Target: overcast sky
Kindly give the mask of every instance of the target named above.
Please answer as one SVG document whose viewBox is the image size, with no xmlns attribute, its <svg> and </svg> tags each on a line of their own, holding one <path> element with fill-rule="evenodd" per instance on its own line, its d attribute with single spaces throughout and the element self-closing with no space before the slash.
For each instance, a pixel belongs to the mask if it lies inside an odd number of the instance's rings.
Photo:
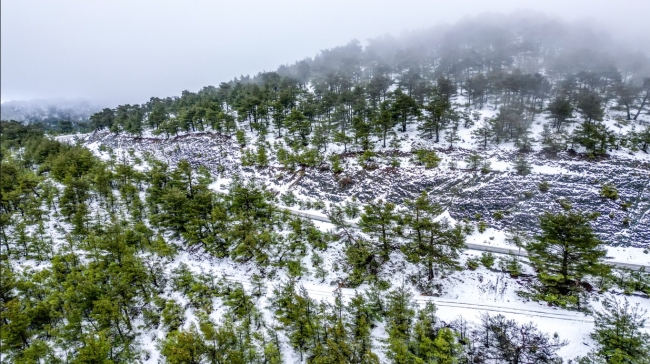
<svg viewBox="0 0 650 364">
<path fill-rule="evenodd" d="M 426 28 L 441 22 L 453 23 L 465 16 L 474 16 L 486 12 L 510 12 L 523 9 L 539 10 L 571 21 L 590 18 L 617 37 L 637 39 L 638 46 L 650 51 L 650 0 L 545 0 L 529 1 L 523 0 L 377 1 L 330 0 L 314 1 L 160 1 L 61 1 L 1 0 L 1 100 L 61 97 L 77 97 L 100 101 L 111 106 L 120 103 L 143 103 L 151 97 L 179 95 L 183 89 L 195 91 L 206 85 L 217 85 L 242 74 L 254 74 L 316 54 L 319 50 L 345 44 L 353 38 L 363 40 L 387 33 L 398 34 L 406 30 Z"/>
</svg>

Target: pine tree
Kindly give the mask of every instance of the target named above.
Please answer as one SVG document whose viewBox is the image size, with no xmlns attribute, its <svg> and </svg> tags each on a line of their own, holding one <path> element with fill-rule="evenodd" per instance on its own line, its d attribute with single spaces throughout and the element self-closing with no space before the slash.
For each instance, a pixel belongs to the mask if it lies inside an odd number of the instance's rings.
<svg viewBox="0 0 650 364">
<path fill-rule="evenodd" d="M 458 118 L 453 118 L 451 122 L 450 126 L 446 132 L 445 136 L 445 140 L 449 143 L 449 149 L 453 148 L 454 141 L 455 142 L 457 142 L 461 140 L 458 132 L 459 130 L 459 122 Z"/>
<path fill-rule="evenodd" d="M 605 276 L 609 274 L 611 268 L 602 261 L 607 253 L 603 246 L 603 242 L 596 237 L 590 224 L 591 218 L 583 214 L 570 212 L 556 214 L 545 212 L 540 218 L 540 227 L 542 231 L 526 248 L 529 254 L 529 259 L 538 272 L 538 277 L 543 286 L 541 292 L 542 298 L 556 304 L 565 305 L 580 305 L 578 294 L 582 291 L 581 281 L 588 276 Z"/>
<path fill-rule="evenodd" d="M 514 168 L 517 173 L 517 174 L 525 176 L 531 173 L 531 168 L 527 160 L 522 156 L 517 157 L 517 158 L 514 163 Z"/>
<path fill-rule="evenodd" d="M 484 158 L 475 153 L 473 153 L 468 156 L 466 161 L 467 163 L 467 169 L 473 170 L 477 170 L 480 166 L 483 159 Z"/>
<path fill-rule="evenodd" d="M 448 119 L 447 117 L 451 109 L 451 105 L 447 99 L 441 95 L 436 94 L 436 95 L 424 108 L 427 113 L 419 127 L 422 137 L 429 139 L 432 139 L 435 135 L 435 143 L 439 142 L 440 136 L 440 132 L 446 127 Z"/>
<path fill-rule="evenodd" d="M 439 205 L 431 203 L 425 191 L 416 200 L 407 202 L 409 209 L 406 219 L 410 231 L 408 235 L 410 241 L 403 248 L 407 260 L 423 267 L 430 282 L 435 277 L 438 270 L 443 271 L 449 269 L 456 269 L 460 267 L 458 260 L 461 252 L 464 247 L 464 236 L 460 226 L 451 227 L 447 221 L 436 221 L 435 219 L 443 210 Z"/>
<path fill-rule="evenodd" d="M 483 149 L 487 149 L 487 144 L 491 141 L 494 134 L 492 126 L 490 121 L 486 117 L 477 128 L 472 131 L 472 135 L 476 137 L 478 143 Z"/>
<path fill-rule="evenodd" d="M 642 331 L 646 319 L 644 317 L 647 311 L 640 308 L 638 302 L 635 306 L 631 306 L 627 299 L 622 302 L 615 298 L 609 298 L 603 300 L 603 311 L 596 311 L 595 324 L 595 331 L 590 335 L 598 344 L 597 355 L 605 359 L 609 363 L 633 363 L 640 362 L 647 359 L 650 354 L 650 335 Z"/>
<path fill-rule="evenodd" d="M 414 357 L 426 363 L 453 364 L 458 363 L 459 355 L 461 352 L 461 346 L 455 334 L 450 328 L 444 327 L 440 328 L 436 327 L 435 306 L 430 302 L 428 302 L 418 313 L 414 324 L 412 337 L 409 343 L 409 348 Z"/>
<path fill-rule="evenodd" d="M 377 240 L 379 247 L 379 255 L 381 255 L 384 261 L 388 260 L 390 254 L 395 247 L 393 243 L 393 238 L 398 232 L 396 222 L 395 205 L 391 203 L 380 200 L 379 201 L 370 203 L 366 205 L 360 219 L 359 226 L 363 232 L 368 234 Z"/>
<path fill-rule="evenodd" d="M 372 344 L 371 331 L 374 324 L 375 318 L 370 307 L 363 296 L 357 293 L 350 301 L 347 308 L 350 318 L 350 328 L 353 353 L 353 358 L 352 362 L 362 364 L 380 363 L 377 355 L 372 352 Z"/>
<path fill-rule="evenodd" d="M 597 122 L 593 123 L 589 122 L 584 122 L 573 131 L 572 138 L 573 142 L 583 146 L 590 152 L 596 155 L 604 155 L 608 147 L 614 144 L 616 139 L 615 135 L 603 123 Z"/>
<path fill-rule="evenodd" d="M 566 149 L 566 136 L 562 134 L 553 132 L 548 124 L 543 124 L 543 130 L 541 134 L 541 143 L 544 147 L 543 148 L 546 152 L 554 155 L 561 151 Z"/>
<path fill-rule="evenodd" d="M 583 90 L 578 96 L 578 102 L 577 106 L 578 110 L 582 113 L 584 118 L 587 123 L 591 123 L 595 121 L 601 121 L 604 115 L 604 111 L 601 103 L 602 101 L 600 97 L 597 93 L 587 90 Z"/>
<path fill-rule="evenodd" d="M 560 133 L 566 121 L 572 116 L 573 108 L 570 101 L 566 98 L 558 96 L 555 100 L 550 103 L 548 107 L 551 115 L 550 116 L 554 122 L 554 126 L 556 133 Z"/>
<path fill-rule="evenodd" d="M 160 345 L 160 350 L 161 354 L 165 359 L 167 363 L 174 364 L 201 364 L 206 355 L 206 349 L 205 344 L 202 339 L 195 326 L 193 326 L 190 330 L 184 331 L 174 331 L 170 332 Z"/>
<path fill-rule="evenodd" d="M 402 286 L 388 293 L 387 299 L 386 318 L 387 331 L 389 335 L 388 342 L 388 356 L 392 359 L 394 363 L 408 363 L 412 361 L 413 355 L 409 352 L 408 343 L 411 334 L 412 322 L 416 312 L 411 294 L 406 288 Z"/>
</svg>

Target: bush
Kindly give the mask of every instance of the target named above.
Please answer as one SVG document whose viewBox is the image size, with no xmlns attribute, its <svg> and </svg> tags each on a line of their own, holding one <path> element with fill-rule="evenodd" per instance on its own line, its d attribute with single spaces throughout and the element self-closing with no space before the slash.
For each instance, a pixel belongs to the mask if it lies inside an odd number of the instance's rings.
<svg viewBox="0 0 650 364">
<path fill-rule="evenodd" d="M 514 256 L 509 256 L 508 258 L 504 258 L 500 259 L 499 263 L 499 267 L 501 271 L 508 272 L 511 276 L 511 277 L 515 278 L 519 277 L 522 273 L 522 267 L 518 259 Z"/>
<path fill-rule="evenodd" d="M 314 148 L 310 148 L 305 150 L 301 153 L 297 155 L 297 159 L 298 163 L 302 166 L 311 167 L 315 167 L 319 165 L 322 161 L 322 157 L 318 149 Z"/>
<path fill-rule="evenodd" d="M 484 221 L 482 220 L 478 222 L 477 228 L 479 232 L 480 233 L 484 233 L 488 227 L 488 224 Z"/>
<path fill-rule="evenodd" d="M 496 259 L 494 255 L 490 252 L 483 252 L 481 256 L 480 260 L 484 267 L 488 269 L 492 268 L 494 264 Z"/>
<path fill-rule="evenodd" d="M 377 168 L 377 164 L 374 162 L 374 158 L 376 155 L 375 153 L 369 150 L 365 150 L 360 156 L 359 154 L 358 160 L 359 164 L 365 169 L 367 169 L 372 170 Z"/>
<path fill-rule="evenodd" d="M 484 161 L 481 166 L 481 172 L 484 174 L 490 173 L 491 171 L 491 163 L 488 161 Z"/>
<path fill-rule="evenodd" d="M 244 146 L 246 145 L 246 142 L 245 133 L 243 129 L 238 129 L 236 132 L 236 140 L 239 145 Z"/>
<path fill-rule="evenodd" d="M 398 158 L 392 157 L 390 163 L 391 167 L 396 168 L 400 167 L 401 164 Z"/>
<path fill-rule="evenodd" d="M 474 257 L 473 258 L 469 258 L 466 263 L 468 269 L 473 270 L 475 270 L 479 267 L 480 263 L 479 259 Z"/>
<path fill-rule="evenodd" d="M 514 163 L 514 168 L 517 173 L 517 174 L 525 176 L 531 173 L 531 168 L 529 164 L 525 158 L 520 156 L 521 157 L 518 157 Z"/>
<path fill-rule="evenodd" d="M 600 195 L 602 198 L 606 198 L 612 200 L 616 200 L 619 198 L 618 191 L 613 185 L 609 184 L 604 184 L 602 185 L 601 186 Z"/>
<path fill-rule="evenodd" d="M 572 209 L 572 203 L 569 201 L 565 199 L 559 199 L 557 201 L 565 211 L 568 211 Z"/>
<path fill-rule="evenodd" d="M 483 159 L 480 155 L 476 154 L 472 154 L 467 158 L 466 162 L 467 164 L 467 168 L 472 170 L 476 170 L 480 167 L 482 159 Z"/>
<path fill-rule="evenodd" d="M 548 192 L 550 188 L 550 184 L 548 181 L 544 180 L 538 184 L 538 188 L 540 192 L 544 193 Z"/>
<path fill-rule="evenodd" d="M 289 191 L 284 194 L 281 195 L 280 199 L 284 205 L 285 205 L 289 207 L 294 206 L 298 201 L 295 195 L 292 191 Z"/>
<path fill-rule="evenodd" d="M 419 163 L 424 165 L 426 169 L 436 168 L 441 160 L 437 155 L 437 153 L 433 150 L 429 150 L 421 149 L 415 151 L 416 161 Z"/>
</svg>

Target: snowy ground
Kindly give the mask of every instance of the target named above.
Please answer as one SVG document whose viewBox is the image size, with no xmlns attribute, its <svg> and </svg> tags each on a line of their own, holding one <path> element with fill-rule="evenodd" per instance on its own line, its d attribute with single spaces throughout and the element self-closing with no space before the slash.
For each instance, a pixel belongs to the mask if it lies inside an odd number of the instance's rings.
<svg viewBox="0 0 650 364">
<path fill-rule="evenodd" d="M 275 162 L 267 169 L 242 168 L 240 164 L 241 149 L 233 140 L 211 133 L 184 133 L 168 140 L 147 132 L 140 138 L 102 134 L 57 137 L 60 141 L 73 142 L 79 139 L 105 161 L 112 155 L 131 155 L 144 160 L 147 155 L 173 164 L 187 158 L 194 166 L 203 165 L 213 172 L 215 190 L 224 190 L 235 174 L 255 178 L 279 196 L 292 192 L 301 203 L 323 202 L 329 204 L 382 198 L 400 203 L 425 189 L 447 208 L 447 219 L 476 222 L 475 215 L 479 214 L 490 225 L 482 234 L 476 230 L 466 238 L 468 243 L 518 249 L 507 239 L 514 232 L 536 223 L 531 217 L 552 206 L 557 198 L 570 198 L 578 209 L 597 209 L 603 215 L 595 224 L 598 234 L 609 244 L 608 255 L 612 260 L 637 264 L 650 264 L 650 185 L 650 155 L 640 152 L 612 151 L 606 160 L 592 161 L 567 155 L 549 158 L 540 153 L 539 143 L 528 156 L 533 172 L 526 180 L 512 173 L 512 159 L 518 154 L 514 145 L 504 144 L 486 151 L 479 150 L 471 134 L 472 128 L 460 128 L 460 140 L 451 151 L 445 142 L 436 144 L 418 137 L 416 128 L 411 124 L 405 134 L 398 133 L 399 148 L 377 148 L 375 160 L 379 168 L 373 171 L 365 170 L 354 156 L 344 159 L 345 174 L 355 182 L 350 188 L 340 188 L 338 179 L 329 171 L 310 170 L 288 171 Z M 481 267 L 474 271 L 455 272 L 444 279 L 445 287 L 437 297 L 420 296 L 414 291 L 416 302 L 435 301 L 441 321 L 451 321 L 460 317 L 475 323 L 482 313 L 500 313 L 521 323 L 532 321 L 549 334 L 556 332 L 571 343 L 560 351 L 565 360 L 586 354 L 594 343 L 588 335 L 593 329 L 593 318 L 580 313 L 554 308 L 522 298 L 516 292 L 525 288 L 525 279 L 514 279 L 505 273 Z M 217 274 L 250 290 L 253 267 L 237 265 L 229 261 L 181 253 L 166 269 L 170 271 L 185 262 L 194 272 Z M 299 281 L 313 298 L 332 300 L 337 280 L 345 274 L 333 268 L 333 263 L 342 260 L 340 246 L 333 245 L 323 256 L 325 268 L 332 273 L 323 281 L 307 274 Z M 435 148 L 443 160 L 438 168 L 428 171 L 415 164 L 410 154 L 414 147 Z M 598 188 L 601 182 L 615 183 L 623 199 L 634 204 L 623 212 L 616 203 L 604 203 L 598 199 Z M 392 259 L 385 275 L 395 287 L 404 283 L 411 270 L 403 260 Z M 466 171 L 466 156 L 477 152 L 490 162 L 491 173 L 483 176 L 480 172 Z M 608 109 L 606 124 L 621 134 L 632 128 L 633 123 L 619 123 L 620 113 Z M 155 363 L 158 359 L 155 343 L 160 334 L 144 337 L 143 347 L 153 351 L 148 363 Z M 533 137 L 539 137 L 546 115 L 538 115 L 532 123 Z M 537 183 L 546 179 L 553 185 L 550 195 L 537 192 Z M 290 208 L 325 218 L 323 212 L 312 207 L 294 206 Z M 631 302 L 650 309 L 648 298 L 629 296 Z M 273 280 L 266 280 L 267 294 L 279 280 L 288 278 L 280 274 Z M 480 112 L 482 117 L 493 117 L 496 111 L 487 105 Z M 325 221 L 314 221 L 320 230 L 331 230 L 333 226 Z M 285 346 L 285 361 L 298 360 L 294 353 Z M 343 146 L 331 145 L 327 153 L 343 153 Z M 390 168 L 391 157 L 400 163 L 399 173 Z M 197 320 L 189 309 L 186 326 Z M 373 333 L 380 337 L 386 336 L 380 324 Z M 495 211 L 507 212 L 502 220 L 493 218 Z M 478 256 L 478 252 L 466 251 L 462 259 Z M 254 145 L 257 136 L 248 132 L 249 145 Z M 600 297 L 593 295 L 591 304 L 597 309 Z M 631 218 L 630 226 L 621 226 L 621 220 Z M 343 289 L 344 296 L 352 296 L 355 290 Z M 533 274 L 532 269 L 524 264 L 524 274 Z M 264 296 L 259 303 L 262 308 L 269 302 Z M 277 140 L 270 134 L 266 139 L 271 144 Z M 522 197 L 523 191 L 530 191 L 533 197 Z M 221 313 L 216 302 L 215 319 Z M 311 268 L 309 255 L 303 263 Z M 649 122 L 648 117 L 644 115 L 640 123 Z M 180 303 L 187 299 L 174 296 Z M 270 320 L 270 311 L 263 312 Z"/>
</svg>

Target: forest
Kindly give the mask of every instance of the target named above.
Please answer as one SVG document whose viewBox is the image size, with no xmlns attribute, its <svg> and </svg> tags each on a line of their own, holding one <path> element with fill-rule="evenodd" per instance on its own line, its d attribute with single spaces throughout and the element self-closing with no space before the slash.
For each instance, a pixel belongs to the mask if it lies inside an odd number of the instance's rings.
<svg viewBox="0 0 650 364">
<path fill-rule="evenodd" d="M 445 153 L 468 148 L 464 171 L 476 177 L 495 173 L 484 153 L 508 147 L 516 153 L 509 174 L 521 176 L 534 174 L 530 158 L 578 158 L 580 163 L 608 163 L 615 158 L 647 158 L 650 146 L 650 58 L 629 52 L 591 32 L 547 19 L 519 23 L 508 17 L 486 17 L 394 37 L 386 36 L 322 51 L 317 56 L 252 76 L 243 76 L 176 97 L 152 97 L 147 103 L 106 108 L 89 117 L 89 134 L 77 140 L 58 140 L 49 126 L 8 121 L 1 122 L 0 219 L 0 361 L 8 363 L 386 363 L 649 363 L 650 335 L 644 326 L 650 294 L 650 274 L 643 269 L 625 269 L 608 258 L 609 239 L 596 232 L 603 215 L 560 200 L 535 216 L 530 232 L 507 235 L 510 243 L 528 255 L 469 252 L 469 238 L 496 227 L 484 217 L 454 219 L 437 194 L 425 190 L 404 198 L 350 198 L 340 202 L 305 198 L 288 189 L 279 191 L 264 184 L 268 175 L 322 172 L 334 177 L 342 194 L 353 180 L 351 170 L 441 170 Z M 482 312 L 478 320 L 438 315 L 450 293 L 474 276 L 501 282 L 524 307 L 547 308 L 589 321 L 583 338 L 541 330 L 544 315 L 522 321 L 494 311 Z M 237 171 L 204 163 L 208 156 L 175 159 L 95 140 L 175 141 L 180 149 L 183 136 L 208 134 L 236 147 Z M 615 203 L 617 213 L 641 208 L 643 201 L 624 200 L 618 186 L 597 181 L 595 189 L 602 204 Z M 295 213 L 293 206 L 324 213 L 326 224 Z M 554 187 L 544 180 L 534 193 L 544 194 Z M 649 165 L 640 162 L 634 168 L 647 172 Z"/>
<path fill-rule="evenodd" d="M 283 142 L 276 152 L 284 164 L 313 166 L 321 161 L 330 144 L 342 145 L 345 151 L 369 151 L 386 147 L 412 124 L 421 138 L 452 148 L 459 139 L 460 130 L 478 124 L 474 132 L 477 146 L 483 148 L 512 142 L 523 152 L 530 151 L 532 142 L 538 142 L 550 153 L 581 148 L 595 156 L 605 154 L 607 150 L 625 148 L 647 152 L 650 141 L 650 130 L 638 120 L 647 114 L 650 106 L 649 57 L 638 53 L 628 54 L 598 40 L 594 34 L 575 34 L 567 29 L 553 38 L 540 31 L 547 23 L 522 25 L 512 24 L 502 29 L 489 22 L 476 21 L 472 23 L 460 23 L 440 34 L 441 28 L 409 35 L 405 40 L 386 37 L 373 39 L 364 47 L 357 41 L 321 52 L 318 56 L 251 77 L 243 76 L 216 86 L 208 86 L 197 92 L 183 91 L 181 97 L 153 98 L 141 105 L 123 105 L 94 114 L 90 119 L 94 130 L 108 129 L 112 132 L 140 135 L 146 130 L 168 137 L 209 128 L 225 135 L 239 137 L 243 145 L 242 127 L 258 136 L 275 135 Z M 620 124 L 634 126 L 626 134 L 619 133 L 602 123 L 606 108 L 621 111 Z M 549 120 L 540 135 L 531 135 L 533 120 L 541 114 Z M 497 111 L 492 118 L 482 119 L 475 111 L 488 106 Z M 593 48 L 572 48 L 577 40 L 590 41 Z M 260 154 L 259 148 L 268 148 L 261 140 L 259 145 L 251 146 Z"/>
</svg>

